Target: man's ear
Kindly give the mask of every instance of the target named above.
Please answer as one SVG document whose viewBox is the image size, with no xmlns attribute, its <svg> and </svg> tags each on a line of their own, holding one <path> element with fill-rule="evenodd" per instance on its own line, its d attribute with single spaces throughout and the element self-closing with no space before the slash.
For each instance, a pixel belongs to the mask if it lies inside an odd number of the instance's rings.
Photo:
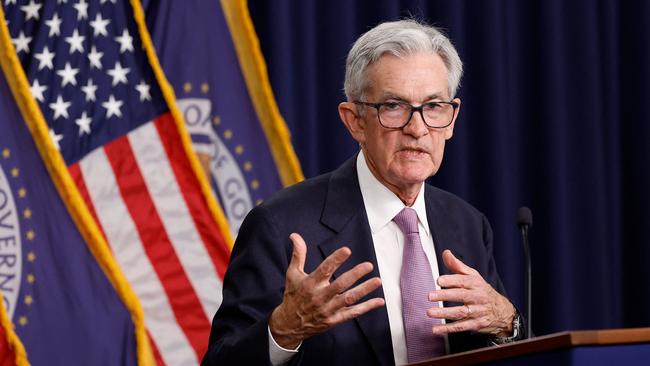
<svg viewBox="0 0 650 366">
<path fill-rule="evenodd" d="M 448 140 L 453 136 L 453 130 L 455 126 L 455 123 L 460 112 L 461 102 L 460 98 L 456 98 L 452 100 L 457 103 L 458 103 L 458 107 L 455 109 L 454 114 L 452 121 L 452 122 L 449 126 L 445 128 L 445 139 Z"/>
<path fill-rule="evenodd" d="M 365 120 L 359 114 L 357 109 L 357 105 L 351 102 L 343 102 L 339 104 L 338 109 L 341 120 L 350 133 L 353 138 L 360 144 L 365 142 Z"/>
</svg>

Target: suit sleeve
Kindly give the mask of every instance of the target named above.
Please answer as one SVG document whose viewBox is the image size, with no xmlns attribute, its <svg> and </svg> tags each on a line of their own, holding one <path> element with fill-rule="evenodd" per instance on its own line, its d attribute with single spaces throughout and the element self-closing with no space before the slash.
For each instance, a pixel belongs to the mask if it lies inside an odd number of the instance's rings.
<svg viewBox="0 0 650 366">
<path fill-rule="evenodd" d="M 251 211 L 242 224 L 231 257 L 230 263 L 224 279 L 223 301 L 213 320 L 208 350 L 202 362 L 203 366 L 214 365 L 246 364 L 257 365 L 269 365 L 268 321 L 272 310 L 281 303 L 284 289 L 286 271 L 291 253 L 290 239 L 281 234 L 282 230 L 264 207 L 258 206 Z"/>
</svg>

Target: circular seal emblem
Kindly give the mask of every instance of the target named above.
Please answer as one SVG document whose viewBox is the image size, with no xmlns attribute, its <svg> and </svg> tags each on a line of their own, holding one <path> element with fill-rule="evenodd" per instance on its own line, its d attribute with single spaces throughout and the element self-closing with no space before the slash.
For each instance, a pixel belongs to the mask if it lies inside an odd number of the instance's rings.
<svg viewBox="0 0 650 366">
<path fill-rule="evenodd" d="M 229 223 L 231 232 L 235 238 L 246 215 L 253 206 L 253 202 L 244 173 L 237 161 L 226 145 L 212 127 L 210 120 L 212 109 L 212 103 L 209 99 L 201 98 L 185 98 L 176 100 L 179 107 L 184 116 L 187 127 L 192 139 L 193 147 L 199 158 L 207 163 L 204 167 L 211 177 L 215 193 L 223 208 Z"/>
<path fill-rule="evenodd" d="M 22 257 L 19 212 L 17 209 L 13 193 L 3 166 L 0 163 L 0 291 L 2 292 L 4 304 L 10 318 L 12 318 L 15 311 L 18 299 L 21 282 L 22 266 Z"/>
</svg>

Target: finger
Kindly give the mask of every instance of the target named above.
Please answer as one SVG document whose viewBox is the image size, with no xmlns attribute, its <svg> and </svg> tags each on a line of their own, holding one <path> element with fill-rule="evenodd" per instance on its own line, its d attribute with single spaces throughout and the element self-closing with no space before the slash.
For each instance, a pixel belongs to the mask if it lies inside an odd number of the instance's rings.
<svg viewBox="0 0 650 366">
<path fill-rule="evenodd" d="M 359 264 L 350 270 L 346 272 L 340 276 L 326 288 L 326 295 L 330 297 L 334 296 L 343 292 L 355 283 L 362 277 L 369 273 L 373 270 L 373 265 L 369 262 L 366 262 Z"/>
<path fill-rule="evenodd" d="M 428 297 L 429 301 L 435 302 L 436 301 L 452 302 L 469 303 L 473 303 L 477 301 L 472 297 L 472 293 L 470 290 L 457 288 L 453 288 L 451 289 L 446 289 L 431 291 Z"/>
<path fill-rule="evenodd" d="M 462 332 L 467 331 L 477 331 L 483 328 L 485 321 L 481 318 L 466 318 L 468 319 L 458 321 L 451 323 L 435 325 L 432 328 L 433 333 L 437 335 Z"/>
<path fill-rule="evenodd" d="M 305 241 L 300 235 L 296 233 L 292 233 L 289 237 L 292 242 L 293 246 L 293 250 L 289 268 L 293 268 L 300 271 L 300 272 L 304 273 L 304 267 L 306 255 L 307 250 Z"/>
<path fill-rule="evenodd" d="M 338 269 L 343 262 L 348 259 L 351 254 L 351 250 L 346 247 L 341 247 L 325 259 L 309 276 L 319 282 L 322 281 L 328 281 L 336 270 Z"/>
<path fill-rule="evenodd" d="M 361 303 L 351 306 L 343 308 L 338 311 L 330 317 L 328 322 L 333 326 L 354 318 L 358 317 L 372 310 L 385 305 L 385 300 L 382 298 L 372 298 Z"/>
<path fill-rule="evenodd" d="M 467 289 L 475 288 L 479 284 L 478 277 L 471 275 L 458 275 L 445 275 L 439 276 L 437 281 L 438 285 L 442 288 L 469 288 Z"/>
<path fill-rule="evenodd" d="M 448 269 L 452 272 L 458 274 L 477 274 L 478 272 L 465 264 L 453 255 L 451 251 L 447 249 L 447 250 L 443 251 L 443 261 Z"/>
<path fill-rule="evenodd" d="M 463 306 L 447 307 L 432 307 L 427 310 L 427 316 L 433 318 L 453 320 L 461 320 L 474 317 L 479 317 L 484 315 L 485 311 L 485 307 L 478 305 L 461 305 Z"/>
<path fill-rule="evenodd" d="M 353 306 L 353 305 L 376 289 L 381 285 L 381 281 L 379 277 L 375 277 L 365 281 L 359 285 L 335 297 L 329 305 L 330 309 L 327 311 L 336 312 L 341 308 Z"/>
</svg>

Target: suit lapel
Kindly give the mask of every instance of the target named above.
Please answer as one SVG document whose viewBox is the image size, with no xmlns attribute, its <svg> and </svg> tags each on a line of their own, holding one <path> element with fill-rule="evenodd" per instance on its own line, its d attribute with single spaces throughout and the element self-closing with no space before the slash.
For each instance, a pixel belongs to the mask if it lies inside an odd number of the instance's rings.
<svg viewBox="0 0 650 366">
<path fill-rule="evenodd" d="M 463 255 L 457 251 L 459 245 L 458 224 L 454 220 L 450 220 L 447 214 L 450 210 L 446 207 L 446 203 L 441 198 L 439 193 L 432 187 L 426 185 L 425 192 L 425 202 L 427 214 L 427 218 L 434 244 L 440 275 L 451 274 L 445 265 L 442 259 L 442 252 L 446 249 L 450 249 L 455 256 L 462 260 Z"/>
<path fill-rule="evenodd" d="M 360 282 L 372 277 L 379 276 L 378 267 L 371 234 L 358 182 L 355 157 L 349 160 L 333 173 L 329 184 L 327 197 L 321 220 L 323 224 L 337 233 L 329 239 L 319 244 L 319 248 L 324 259 L 340 247 L 347 246 L 352 250 L 351 257 L 335 272 L 334 277 L 339 276 L 358 264 L 367 261 L 373 264 L 373 271 L 367 276 L 362 278 Z M 381 307 L 354 319 L 382 364 L 392 364 L 393 356 L 388 317 L 385 307 Z M 384 297 L 383 290 L 381 287 L 370 294 L 367 298 Z"/>
<path fill-rule="evenodd" d="M 453 273 L 446 267 L 442 259 L 442 252 L 446 249 L 450 249 L 454 255 L 462 261 L 464 261 L 465 255 L 458 249 L 462 249 L 462 244 L 459 229 L 458 222 L 449 218 L 450 210 L 446 202 L 436 188 L 427 186 L 425 190 L 425 197 L 428 223 L 432 234 L 438 265 L 439 275 L 448 275 Z M 452 302 L 444 302 L 444 307 L 450 307 L 462 305 L 460 303 Z M 450 333 L 449 338 L 450 345 L 454 345 L 454 340 L 459 335 Z M 454 322 L 449 320 L 447 322 Z"/>
</svg>

